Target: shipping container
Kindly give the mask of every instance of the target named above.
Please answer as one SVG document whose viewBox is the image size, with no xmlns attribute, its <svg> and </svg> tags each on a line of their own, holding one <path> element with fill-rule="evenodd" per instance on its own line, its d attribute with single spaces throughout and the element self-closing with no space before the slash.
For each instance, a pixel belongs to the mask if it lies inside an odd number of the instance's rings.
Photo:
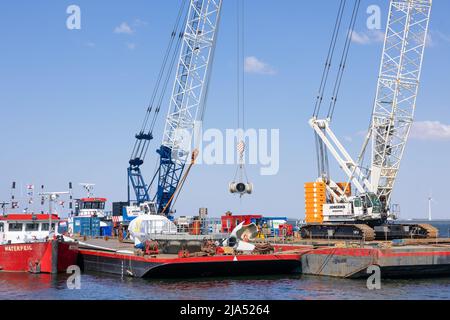
<svg viewBox="0 0 450 320">
<path fill-rule="evenodd" d="M 96 217 L 75 217 L 74 220 L 74 233 L 83 236 L 96 237 L 100 237 L 100 218 Z"/>
<path fill-rule="evenodd" d="M 127 202 L 115 202 L 112 204 L 113 212 L 113 216 L 123 216 L 123 208 L 129 206 L 129 203 Z"/>
<path fill-rule="evenodd" d="M 108 236 L 112 236 L 112 226 L 105 226 L 100 228 L 100 235 L 103 237 Z"/>
<path fill-rule="evenodd" d="M 100 218 L 96 217 L 92 217 L 91 220 L 91 236 L 94 237 L 99 237 L 101 236 L 100 231 Z"/>
<path fill-rule="evenodd" d="M 264 228 L 268 228 L 270 231 L 270 235 L 273 236 L 279 236 L 280 234 L 279 230 L 280 232 L 279 226 L 285 224 L 286 224 L 288 219 L 285 217 L 263 217 L 261 223 L 262 221 L 262 227 Z"/>
</svg>

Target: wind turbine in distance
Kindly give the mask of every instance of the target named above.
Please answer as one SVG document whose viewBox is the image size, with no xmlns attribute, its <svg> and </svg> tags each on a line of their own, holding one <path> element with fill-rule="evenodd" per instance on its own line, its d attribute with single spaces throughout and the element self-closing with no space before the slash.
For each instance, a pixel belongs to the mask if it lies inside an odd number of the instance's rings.
<svg viewBox="0 0 450 320">
<path fill-rule="evenodd" d="M 432 221 L 432 203 L 435 202 L 435 201 L 432 195 L 432 192 L 430 192 L 428 199 L 428 217 L 429 221 Z"/>
</svg>

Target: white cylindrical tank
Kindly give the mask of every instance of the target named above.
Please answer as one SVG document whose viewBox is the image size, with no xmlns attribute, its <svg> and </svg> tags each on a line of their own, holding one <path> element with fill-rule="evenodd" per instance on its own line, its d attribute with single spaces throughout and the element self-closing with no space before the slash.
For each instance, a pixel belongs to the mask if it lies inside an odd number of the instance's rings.
<svg viewBox="0 0 450 320">
<path fill-rule="evenodd" d="M 157 215 L 142 215 L 131 221 L 128 230 L 130 234 L 131 239 L 134 240 L 136 245 L 137 245 L 147 240 L 151 240 L 152 235 L 161 234 L 177 234 L 177 228 L 175 224 L 167 218 L 163 216 Z"/>
</svg>

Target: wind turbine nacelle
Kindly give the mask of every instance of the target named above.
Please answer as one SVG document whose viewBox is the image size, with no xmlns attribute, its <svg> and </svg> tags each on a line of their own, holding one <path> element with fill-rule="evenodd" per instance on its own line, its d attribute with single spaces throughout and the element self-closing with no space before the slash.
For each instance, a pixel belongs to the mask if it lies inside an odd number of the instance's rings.
<svg viewBox="0 0 450 320">
<path fill-rule="evenodd" d="M 238 194 L 242 195 L 247 194 L 252 194 L 253 190 L 253 184 L 251 183 L 246 183 L 238 182 L 240 183 L 233 182 L 229 184 L 229 191 L 233 194 Z"/>
</svg>

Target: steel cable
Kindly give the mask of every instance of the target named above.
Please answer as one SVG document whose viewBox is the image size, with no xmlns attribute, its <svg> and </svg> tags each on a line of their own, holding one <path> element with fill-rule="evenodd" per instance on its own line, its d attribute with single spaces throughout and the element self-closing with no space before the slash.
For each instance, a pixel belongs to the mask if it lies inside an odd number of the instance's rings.
<svg viewBox="0 0 450 320">
<path fill-rule="evenodd" d="M 346 0 L 341 0 L 338 12 L 336 19 L 334 28 L 327 56 L 325 66 L 323 71 L 318 93 L 316 100 L 313 116 L 315 119 L 319 115 L 324 93 L 325 91 L 332 63 L 341 26 L 345 8 L 346 4 Z"/>
<path fill-rule="evenodd" d="M 176 37 L 179 32 L 180 28 L 180 24 L 183 14 L 185 10 L 185 6 L 188 0 L 182 0 L 182 1 L 170 38 L 169 42 L 164 55 L 163 60 L 160 71 L 159 71 L 155 87 L 151 96 L 150 102 L 148 106 L 146 114 L 144 118 L 140 134 L 143 134 L 147 131 L 151 135 L 153 130 L 155 120 L 159 114 L 160 108 L 156 108 L 154 115 L 154 119 L 151 126 L 148 131 L 147 130 L 148 122 L 152 113 L 154 109 L 154 104 L 159 91 L 160 91 L 161 83 L 165 73 L 171 74 L 170 73 L 173 67 L 167 68 L 167 63 L 169 60 L 170 55 L 173 50 L 173 46 Z M 145 154 L 146 146 L 148 144 L 148 140 L 144 140 L 136 139 L 132 152 L 131 159 L 136 158 L 142 159 L 143 154 Z M 173 53 L 173 55 L 176 55 L 177 51 L 176 49 Z M 165 89 L 162 90 L 165 92 Z M 178 42 L 180 41 L 178 38 Z M 178 48 L 178 44 L 176 47 Z"/>
<path fill-rule="evenodd" d="M 352 41 L 355 26 L 358 14 L 361 1 L 360 0 L 356 0 L 354 6 L 351 19 L 349 28 L 349 32 L 346 38 L 346 40 L 341 58 L 339 70 L 337 75 L 335 84 L 328 112 L 327 118 L 331 121 L 333 117 L 340 90 L 342 82 L 343 77 L 345 70 Z"/>
</svg>

